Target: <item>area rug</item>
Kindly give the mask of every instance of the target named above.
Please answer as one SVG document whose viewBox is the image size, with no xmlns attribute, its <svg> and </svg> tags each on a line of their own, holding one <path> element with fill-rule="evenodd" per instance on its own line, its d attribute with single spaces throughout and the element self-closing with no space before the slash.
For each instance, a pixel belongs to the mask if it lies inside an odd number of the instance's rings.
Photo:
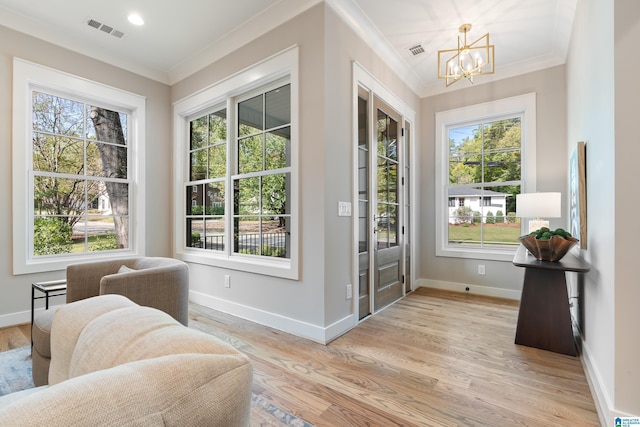
<svg viewBox="0 0 640 427">
<path fill-rule="evenodd" d="M 32 376 L 31 360 L 29 347 L 24 347 L 0 353 L 0 396 L 22 390 L 34 387 Z M 302 427 L 313 427 L 312 425 L 300 418 L 293 415 L 271 403 L 260 396 L 253 394 L 251 405 L 251 426 L 279 426 Z"/>
</svg>

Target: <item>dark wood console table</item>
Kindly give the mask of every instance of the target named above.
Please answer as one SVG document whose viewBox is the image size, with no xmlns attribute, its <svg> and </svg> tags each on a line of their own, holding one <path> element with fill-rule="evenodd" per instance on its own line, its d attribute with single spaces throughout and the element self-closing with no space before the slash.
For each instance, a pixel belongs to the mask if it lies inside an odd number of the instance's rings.
<svg viewBox="0 0 640 427">
<path fill-rule="evenodd" d="M 558 262 L 539 261 L 520 245 L 513 260 L 514 265 L 525 268 L 525 274 L 516 332 L 515 343 L 573 356 L 577 356 L 577 350 L 574 338 L 566 282 L 565 272 L 588 272 L 590 268 L 588 263 L 569 252 Z"/>
</svg>

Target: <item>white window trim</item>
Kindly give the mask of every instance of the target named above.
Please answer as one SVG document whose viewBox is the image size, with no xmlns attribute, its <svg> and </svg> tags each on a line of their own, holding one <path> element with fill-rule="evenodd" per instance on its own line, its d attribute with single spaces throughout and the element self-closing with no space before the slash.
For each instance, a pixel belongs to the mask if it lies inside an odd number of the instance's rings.
<svg viewBox="0 0 640 427">
<path fill-rule="evenodd" d="M 12 173 L 13 251 L 13 275 L 64 270 L 68 264 L 118 257 L 138 256 L 145 253 L 145 230 L 144 226 L 145 210 L 144 196 L 145 156 L 145 97 L 95 82 L 14 57 L 13 66 L 13 140 Z M 31 134 L 31 108 L 32 98 L 31 93 L 34 88 L 45 92 L 48 90 L 129 110 L 130 114 L 128 123 L 130 159 L 135 159 L 127 166 L 131 178 L 130 199 L 130 249 L 115 252 L 75 254 L 67 256 L 31 257 L 33 237 L 33 200 L 28 197 L 33 173 Z"/>
<path fill-rule="evenodd" d="M 296 280 L 299 278 L 299 210 L 298 139 L 299 107 L 298 46 L 293 46 L 227 78 L 203 90 L 175 102 L 173 107 L 174 141 L 174 192 L 176 199 L 174 206 L 174 244 L 176 257 L 185 261 L 217 267 L 233 269 Z M 184 202 L 189 169 L 188 158 L 189 123 L 188 118 L 211 107 L 225 103 L 229 99 L 246 93 L 288 76 L 291 87 L 291 183 L 290 193 L 291 203 L 291 255 L 290 259 L 274 259 L 233 253 L 226 249 L 223 253 L 215 251 L 206 251 L 185 247 L 185 221 Z M 232 137 L 228 135 L 229 149 L 234 149 Z M 231 191 L 230 182 L 226 181 L 227 192 Z M 232 111 L 234 106 L 227 104 L 228 111 Z M 231 211 L 228 203 L 226 211 L 228 216 Z"/>
<path fill-rule="evenodd" d="M 522 152 L 522 192 L 536 192 L 536 93 L 531 93 L 513 97 L 436 113 L 435 143 L 436 147 L 436 256 L 511 261 L 517 247 L 501 249 L 451 247 L 447 244 L 448 210 L 448 204 L 447 191 L 449 178 L 448 161 L 449 163 L 448 136 L 447 129 L 452 126 L 465 124 L 473 121 L 486 120 L 496 117 L 512 114 L 523 114 L 522 127 L 523 131 Z"/>
</svg>

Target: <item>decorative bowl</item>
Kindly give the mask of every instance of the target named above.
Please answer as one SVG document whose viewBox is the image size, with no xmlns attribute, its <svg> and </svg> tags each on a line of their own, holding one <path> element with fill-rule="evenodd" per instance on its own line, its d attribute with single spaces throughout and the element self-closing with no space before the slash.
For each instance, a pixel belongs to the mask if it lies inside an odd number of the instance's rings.
<svg viewBox="0 0 640 427">
<path fill-rule="evenodd" d="M 549 240 L 537 240 L 535 235 L 527 235 L 519 238 L 522 245 L 538 260 L 556 262 L 561 260 L 566 254 L 579 240 L 572 237 L 568 237 L 564 238 L 554 234 Z"/>
</svg>

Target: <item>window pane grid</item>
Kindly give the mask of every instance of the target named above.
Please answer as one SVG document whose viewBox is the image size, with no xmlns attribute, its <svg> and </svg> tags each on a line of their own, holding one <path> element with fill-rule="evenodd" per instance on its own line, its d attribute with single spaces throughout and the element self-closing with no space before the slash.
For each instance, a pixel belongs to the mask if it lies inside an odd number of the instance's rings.
<svg viewBox="0 0 640 427">
<path fill-rule="evenodd" d="M 246 100 L 238 102 L 237 146 L 237 175 L 233 176 L 234 188 L 234 213 L 233 217 L 234 253 L 241 254 L 285 258 L 290 258 L 290 208 L 289 204 L 291 153 L 290 85 L 285 85 Z"/>
<path fill-rule="evenodd" d="M 31 191 L 33 198 L 33 241 L 32 252 L 35 257 L 125 249 L 129 248 L 129 193 L 127 131 L 128 115 L 64 97 L 32 91 L 32 150 L 33 184 Z"/>
<path fill-rule="evenodd" d="M 186 236 L 185 243 L 187 247 L 214 250 L 232 254 L 290 258 L 290 227 L 291 217 L 289 196 L 291 176 L 291 136 L 290 85 L 287 84 L 249 97 L 232 100 L 236 114 L 224 122 L 226 136 L 231 128 L 236 136 L 234 144 L 229 145 L 220 138 L 214 142 L 206 133 L 211 133 L 212 122 L 219 128 L 222 124 L 220 116 L 206 122 L 202 117 L 190 121 L 189 180 L 186 184 Z M 205 186 L 219 182 L 231 184 L 229 195 L 221 189 L 218 204 L 220 211 L 213 212 L 203 193 Z M 223 208 L 228 204 L 232 207 L 232 212 L 226 213 Z M 233 170 L 226 170 L 230 158 Z"/>
<path fill-rule="evenodd" d="M 480 248 L 487 247 L 517 245 L 520 229 L 515 220 L 515 195 L 519 193 L 522 182 L 521 177 L 521 118 L 513 118 L 449 128 L 449 186 L 446 194 L 448 210 L 448 245 L 476 246 Z"/>
</svg>

